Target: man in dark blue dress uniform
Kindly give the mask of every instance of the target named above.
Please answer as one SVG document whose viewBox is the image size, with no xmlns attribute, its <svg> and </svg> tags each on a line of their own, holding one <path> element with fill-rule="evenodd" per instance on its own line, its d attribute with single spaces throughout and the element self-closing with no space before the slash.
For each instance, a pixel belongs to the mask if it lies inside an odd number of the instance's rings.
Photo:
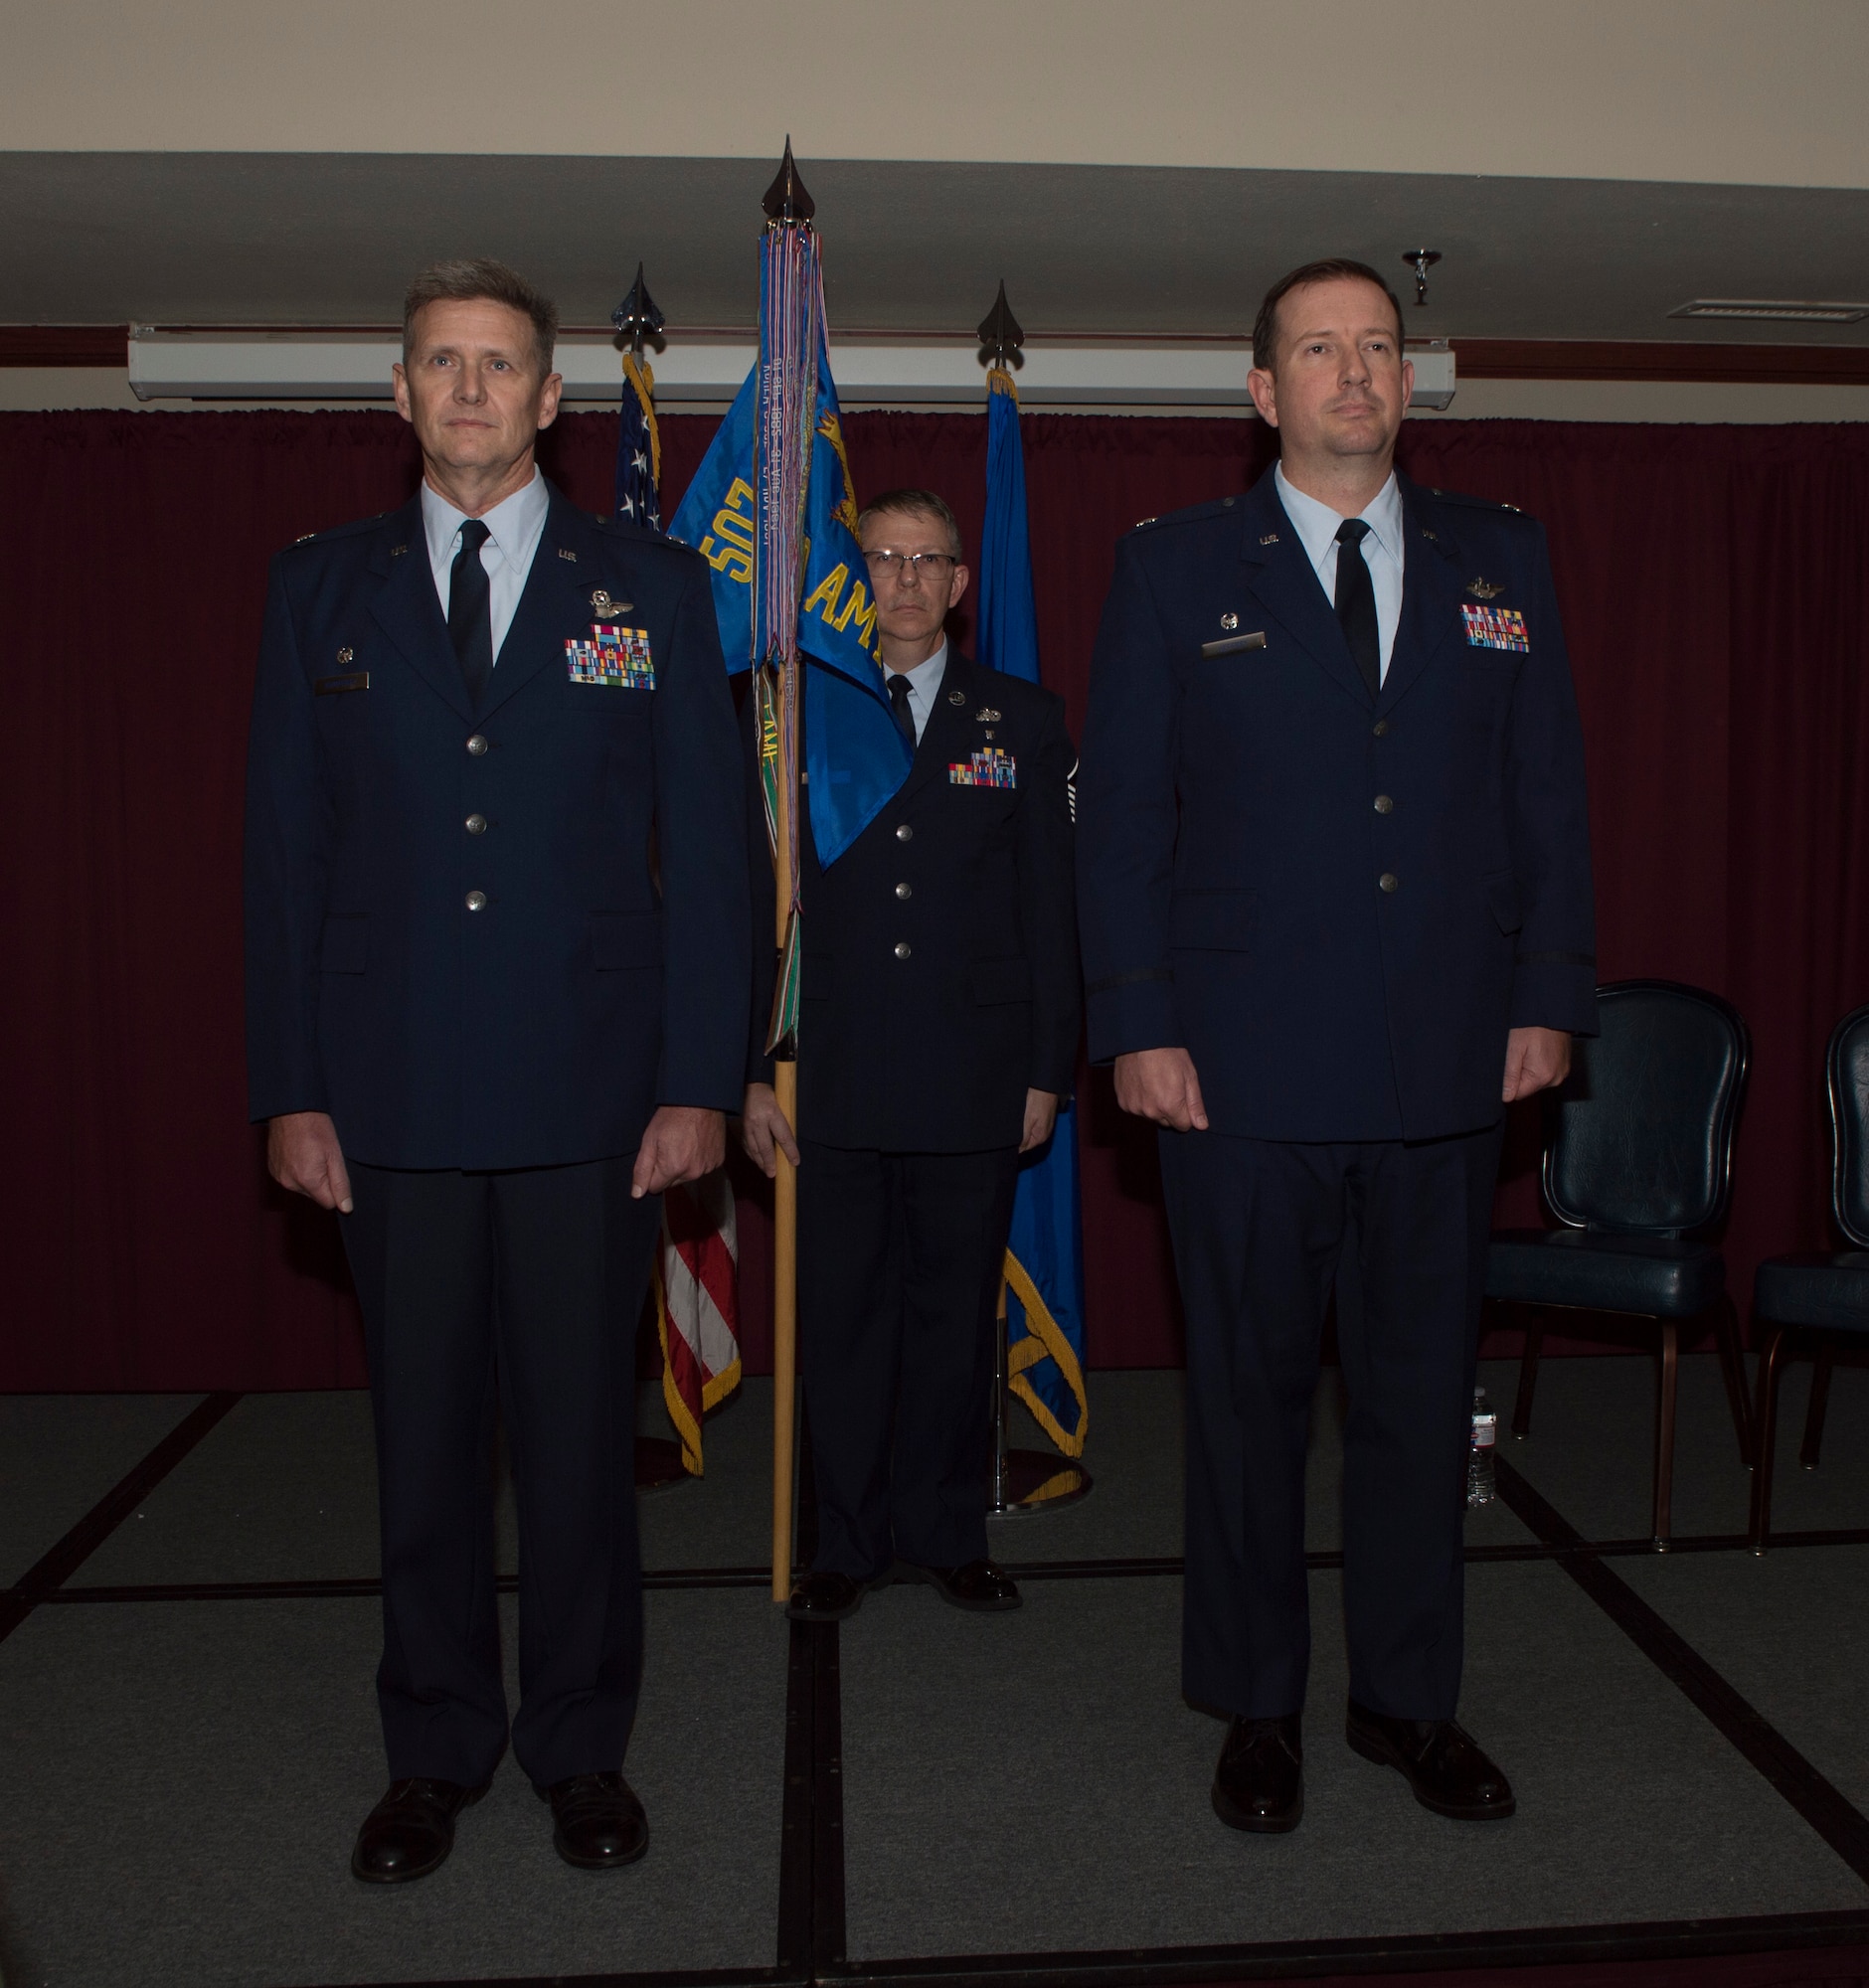
<svg viewBox="0 0 1869 1988">
<path fill-rule="evenodd" d="M 1339 1323 L 1345 1387 L 1344 1574 L 1352 1747 L 1402 1770 L 1426 1806 L 1464 1820 L 1511 1814 L 1507 1779 L 1454 1721 L 1461 1673 L 1464 1463 L 1487 1237 L 1505 1104 L 1564 1079 L 1572 1035 L 1595 1032 L 1594 920 L 1581 733 L 1542 529 L 1507 507 L 1421 488 L 1394 472 L 1394 446 L 1412 385 L 1394 293 L 1365 265 L 1334 260 L 1299 268 L 1270 292 L 1255 330 L 1253 399 L 1280 435 L 1281 463 L 1247 494 L 1146 523 L 1121 544 L 1096 655 L 1080 781 L 1080 904 L 1093 1059 L 1113 1063 L 1118 1102 L 1155 1123 L 1187 1326 L 1189 1422 L 1183 1680 L 1188 1698 L 1232 1716 L 1213 1790 L 1221 1819 L 1244 1830 L 1285 1831 L 1301 1814 L 1300 1724 L 1308 1655 L 1302 1465 L 1323 1314 L 1345 1238 L 1358 1250 L 1364 1305 Z"/>
<path fill-rule="evenodd" d="M 626 1864 L 647 1848 L 647 1822 L 621 1771 L 641 1675 L 641 1605 L 634 1489 L 634 1336 L 665 1190 L 721 1163 L 725 1112 L 739 1103 L 747 1025 L 748 917 L 739 743 L 704 563 L 685 548 L 576 511 L 538 472 L 533 447 L 558 411 L 554 308 L 499 263 L 437 264 L 410 290 L 396 400 L 423 448 L 422 489 L 403 509 L 303 541 L 273 562 L 249 749 L 246 898 L 250 1101 L 280 1183 L 338 1211 L 365 1321 L 380 1475 L 385 1638 L 377 1688 L 393 1785 L 359 1832 L 352 1869 L 367 1882 L 418 1879 L 448 1855 L 456 1813 L 483 1792 L 508 1741 L 493 1560 L 491 1457 L 496 1411 L 509 1441 L 520 1528 L 519 1708 L 509 1732 L 519 1765 L 551 1805 L 559 1854 L 589 1869 Z"/>
<path fill-rule="evenodd" d="M 763 1043 L 771 990 L 772 874 L 761 822 L 751 845 L 761 959 L 743 1128 L 748 1151 L 770 1173 L 776 1144 L 798 1161 L 798 1272 L 802 1379 L 816 1489 L 817 1553 L 789 1598 L 794 1618 L 832 1620 L 855 1613 L 867 1587 L 898 1576 L 926 1581 L 958 1608 L 991 1612 L 1019 1606 L 1017 1585 L 987 1555 L 986 1509 L 996 1302 L 1021 1153 L 1044 1144 L 1073 1076 L 1081 1021 L 1069 790 L 1072 755 L 1062 700 L 1037 685 L 982 668 L 947 645 L 944 620 L 968 583 L 952 513 L 934 493 L 903 490 L 877 497 L 859 519 L 893 708 L 916 752 L 902 790 L 834 864 L 819 865 L 806 818 L 801 824 L 802 970 L 797 1139 L 778 1107 Z"/>
</svg>

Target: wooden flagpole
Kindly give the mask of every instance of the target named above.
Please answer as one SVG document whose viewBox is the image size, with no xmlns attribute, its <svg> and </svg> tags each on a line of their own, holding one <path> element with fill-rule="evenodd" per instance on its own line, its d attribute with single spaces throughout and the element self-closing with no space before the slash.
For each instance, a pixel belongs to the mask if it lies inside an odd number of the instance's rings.
<svg viewBox="0 0 1869 1988">
<path fill-rule="evenodd" d="M 780 1149 L 774 1179 L 773 1387 L 773 1472 L 771 1597 L 776 1604 L 789 1599 L 793 1551 L 796 1399 L 797 1187 L 795 1169 Z M 784 636 L 777 651 L 777 709 L 780 748 L 774 810 L 775 939 L 781 988 L 795 956 L 796 933 L 792 928 L 796 885 L 797 813 L 799 807 L 798 723 L 802 700 L 795 620 L 803 554 L 801 540 L 796 565 L 779 580 L 788 590 Z M 788 138 L 780 168 L 763 203 L 768 230 L 809 231 L 815 206 L 798 178 Z M 795 1137 L 797 1129 L 797 1030 L 774 1045 L 774 1089 L 777 1102 Z M 809 477 L 810 393 L 806 394 L 803 476 Z M 807 383 L 815 378 L 815 323 L 805 361 Z M 758 446 L 764 452 L 773 440 L 763 424 Z"/>
</svg>

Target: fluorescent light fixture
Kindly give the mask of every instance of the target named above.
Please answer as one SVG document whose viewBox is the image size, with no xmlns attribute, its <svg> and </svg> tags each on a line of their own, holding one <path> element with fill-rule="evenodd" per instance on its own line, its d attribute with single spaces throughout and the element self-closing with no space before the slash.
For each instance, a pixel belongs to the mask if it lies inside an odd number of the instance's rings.
<svg viewBox="0 0 1869 1988">
<path fill-rule="evenodd" d="M 399 342 L 381 333 L 168 331 L 134 327 L 129 344 L 129 384 L 139 400 L 248 401 L 390 401 L 392 364 L 401 356 Z M 1253 354 L 1246 340 L 1164 341 L 1028 342 L 1017 383 L 1026 407 L 1251 407 L 1246 385 Z M 869 338 L 836 341 L 830 355 L 841 402 L 848 407 L 918 405 L 983 406 L 986 388 L 975 339 Z M 718 335 L 676 336 L 652 359 L 658 403 L 669 405 L 724 405 L 734 398 L 758 357 L 755 343 Z M 556 361 L 571 404 L 615 403 L 621 384 L 619 356 L 610 339 L 573 336 L 560 339 Z M 1410 345 L 1417 376 L 1415 406 L 1441 410 L 1452 401 L 1455 383 L 1454 356 L 1443 340 Z"/>
<path fill-rule="evenodd" d="M 1869 304 L 1802 300 L 1695 299 L 1667 313 L 1671 318 L 1839 324 L 1855 323 L 1869 317 Z"/>
</svg>

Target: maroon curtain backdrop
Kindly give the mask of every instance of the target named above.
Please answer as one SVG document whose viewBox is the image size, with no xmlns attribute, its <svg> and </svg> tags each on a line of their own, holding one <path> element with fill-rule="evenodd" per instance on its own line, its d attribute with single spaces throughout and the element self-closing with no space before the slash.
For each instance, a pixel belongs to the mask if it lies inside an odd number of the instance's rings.
<svg viewBox="0 0 1869 1988">
<path fill-rule="evenodd" d="M 5 1043 L 1 1389 L 290 1388 L 360 1383 L 360 1348 L 332 1220 L 269 1189 L 245 1111 L 240 999 L 239 839 L 249 686 L 268 554 L 295 537 L 402 501 L 417 475 L 407 431 L 393 414 L 0 414 L 0 635 L 12 715 L 0 737 L 0 1043 Z M 1869 429 L 1435 421 L 1407 429 L 1403 460 L 1420 479 L 1512 502 L 1546 521 L 1583 708 L 1592 783 L 1604 977 L 1663 974 L 1722 991 L 1752 1022 L 1757 1058 L 1739 1144 L 1728 1260 L 1742 1306 L 1759 1256 L 1826 1241 L 1827 1159 L 1818 1068 L 1828 1028 L 1869 990 Z M 1025 426 L 1044 672 L 1082 722 L 1091 647 L 1116 536 L 1139 518 L 1240 489 L 1269 462 L 1273 437 L 1256 421 L 1035 415 Z M 1086 1089 L 1084 1174 L 1090 1356 L 1098 1366 L 1175 1364 L 1181 1352 L 1150 1140 L 1120 1119 L 1102 1077 Z M 854 414 L 847 427 L 860 490 L 926 483 L 946 493 L 974 542 L 983 505 L 984 421 L 979 415 Z M 615 418 L 569 416 L 548 436 L 547 467 L 580 502 L 607 509 Z M 765 1352 L 770 1230 L 751 1184 L 742 1203 L 749 1365 Z M 1501 1210 L 1535 1220 L 1536 1118 L 1517 1114 Z M 664 490 L 683 490 L 715 424 L 689 416 L 664 422 Z"/>
</svg>

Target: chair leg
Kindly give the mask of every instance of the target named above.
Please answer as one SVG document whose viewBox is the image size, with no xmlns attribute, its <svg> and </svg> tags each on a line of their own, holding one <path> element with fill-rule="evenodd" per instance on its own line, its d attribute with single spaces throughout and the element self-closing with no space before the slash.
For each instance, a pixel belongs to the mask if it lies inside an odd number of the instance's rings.
<svg viewBox="0 0 1869 1988">
<path fill-rule="evenodd" d="M 1543 1332 L 1540 1314 L 1528 1306 L 1525 1312 L 1524 1337 L 1520 1373 L 1511 1425 L 1513 1435 L 1521 1439 L 1529 1434 L 1534 1394 L 1542 1345 Z"/>
<path fill-rule="evenodd" d="M 1673 1468 L 1678 1365 L 1678 1329 L 1673 1319 L 1660 1319 L 1661 1357 L 1658 1387 L 1652 1545 L 1657 1554 L 1668 1552 L 1671 1533 L 1671 1489 Z"/>
<path fill-rule="evenodd" d="M 1758 1396 L 1754 1422 L 1756 1441 L 1750 1534 L 1753 1553 L 1762 1558 L 1766 1551 L 1770 1524 L 1779 1387 L 1785 1336 L 1783 1328 L 1773 1327 L 1762 1350 L 1758 1382 Z"/>
<path fill-rule="evenodd" d="M 1754 1444 L 1744 1355 L 1737 1312 L 1730 1298 L 1723 1295 L 1716 1309 L 1716 1338 L 1730 1409 L 1739 1443 L 1742 1463 L 1751 1470 L 1754 1460 Z"/>
<path fill-rule="evenodd" d="M 1821 1441 L 1827 1413 L 1827 1403 L 1833 1364 L 1833 1354 L 1828 1345 L 1822 1345 L 1816 1353 L 1799 1461 L 1804 1469 L 1813 1470 L 1818 1467 Z"/>
</svg>

